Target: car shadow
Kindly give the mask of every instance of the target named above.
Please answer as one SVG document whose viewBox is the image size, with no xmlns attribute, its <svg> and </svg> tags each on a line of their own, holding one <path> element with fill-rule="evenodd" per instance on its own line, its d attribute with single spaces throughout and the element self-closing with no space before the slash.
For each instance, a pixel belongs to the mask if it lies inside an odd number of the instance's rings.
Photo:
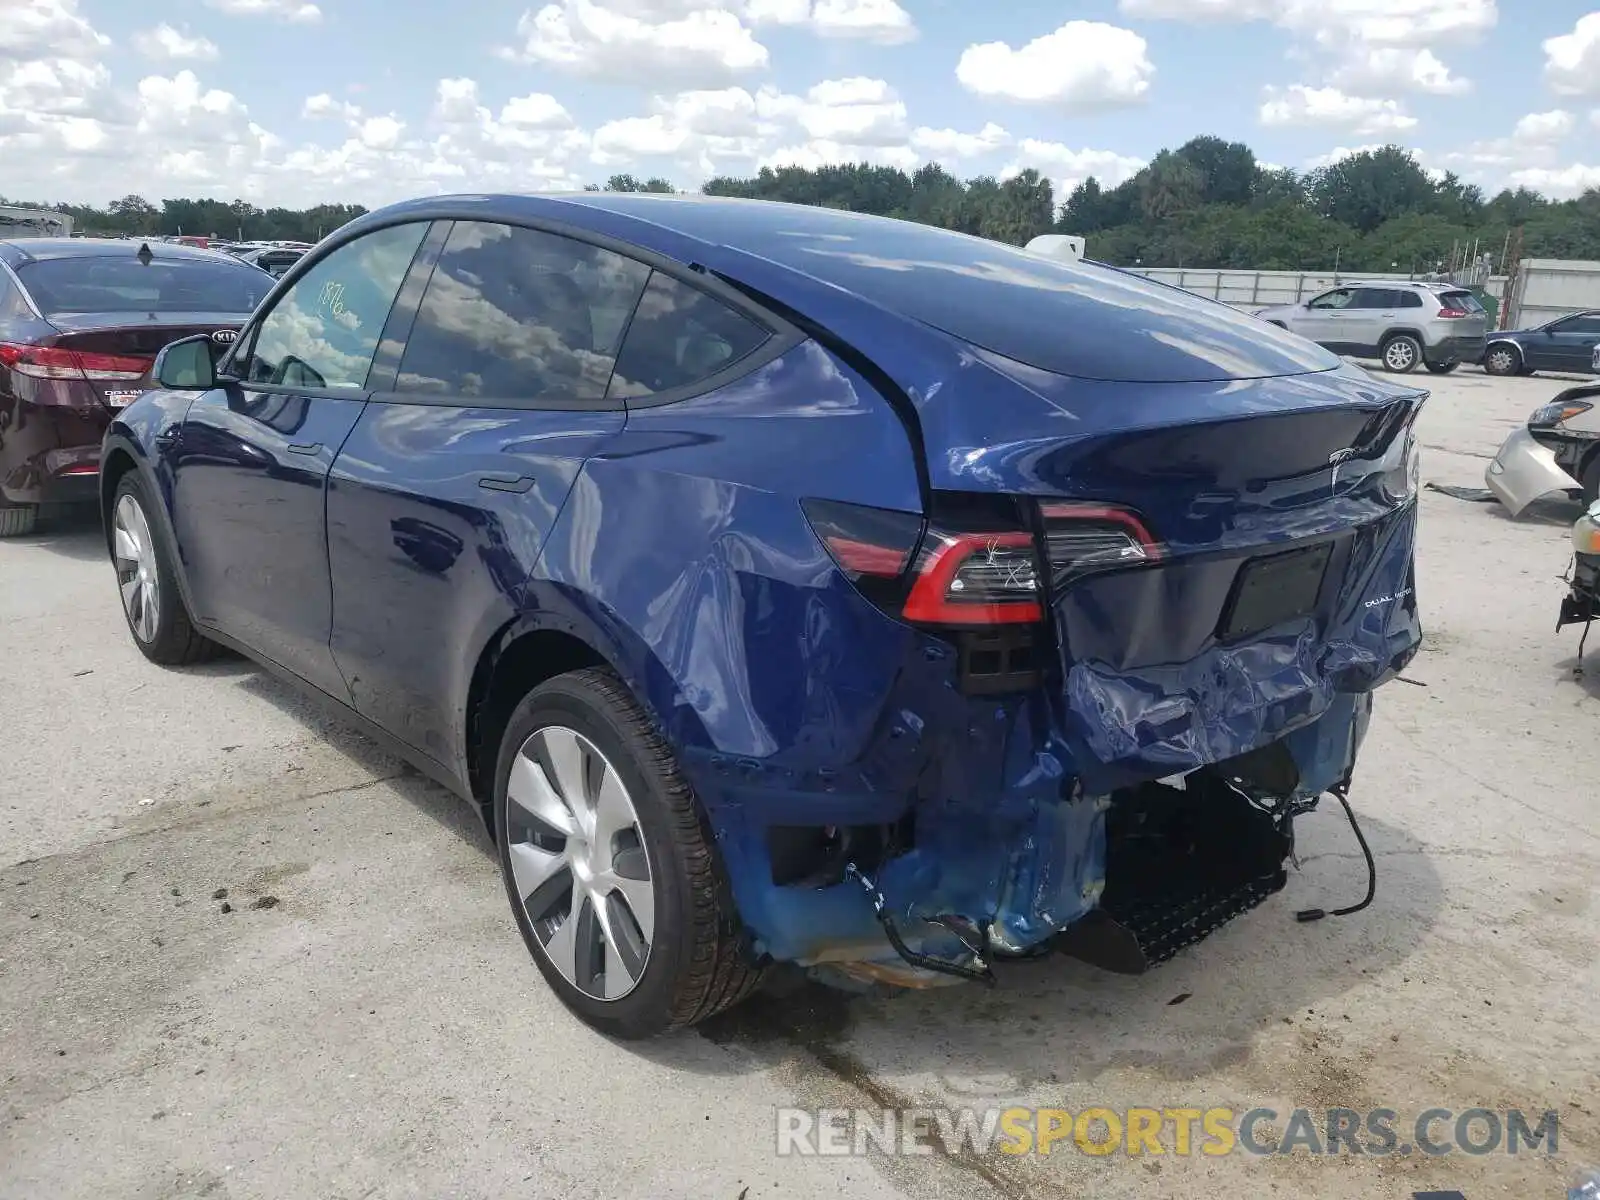
<svg viewBox="0 0 1600 1200">
<path fill-rule="evenodd" d="M 1585 511 L 1585 506 L 1580 498 L 1560 496 L 1551 496 L 1538 499 L 1529 504 L 1518 516 L 1514 517 L 1502 505 L 1496 504 L 1493 508 L 1499 518 L 1509 523 L 1524 525 L 1544 525 L 1570 528 Z"/>
<path fill-rule="evenodd" d="M 1255 1039 L 1269 1028 L 1332 1009 L 1349 990 L 1402 966 L 1425 940 L 1444 902 L 1442 884 L 1422 845 L 1402 829 L 1365 815 L 1361 824 L 1379 864 L 1375 905 L 1362 913 L 1302 925 L 1294 920 L 1296 907 L 1358 899 L 1365 886 L 1365 866 L 1335 805 L 1315 815 L 1320 852 L 1304 857 L 1286 890 L 1145 975 L 1118 976 L 1061 955 L 997 965 L 998 987 L 967 985 L 882 996 L 841 993 L 786 969 L 761 993 L 677 1037 L 636 1047 L 638 1053 L 667 1066 L 710 1074 L 796 1069 L 797 1059 L 830 1080 L 821 1090 L 842 1104 L 873 1103 L 876 1076 L 935 1076 L 949 1090 L 977 1089 L 988 1096 L 1015 1094 L 1032 1085 L 1090 1080 L 1106 1069 L 1134 1069 L 1167 1081 L 1186 1082 L 1249 1059 Z"/>
<path fill-rule="evenodd" d="M 796 968 L 778 967 L 761 991 L 731 1009 L 674 1036 L 630 1045 L 630 1051 L 664 1066 L 711 1076 L 796 1069 L 813 1077 L 808 1094 L 845 1096 L 840 1102 L 894 1105 L 903 1101 L 879 1081 L 880 1076 L 932 1075 L 950 1087 L 995 1095 L 1041 1084 L 1091 1079 L 1107 1069 L 1133 1068 L 1175 1083 L 1191 1080 L 1249 1059 L 1254 1038 L 1274 1025 L 1330 1009 L 1354 986 L 1402 966 L 1426 938 L 1443 904 L 1443 886 L 1421 842 L 1394 825 L 1364 814 L 1361 825 L 1379 865 L 1374 906 L 1362 913 L 1303 925 L 1294 920 L 1296 907 L 1354 900 L 1366 886 L 1364 864 L 1341 814 L 1332 804 L 1301 820 L 1303 857 L 1286 890 L 1145 975 L 1122 977 L 1061 955 L 997 964 L 998 987 L 963 985 L 914 991 L 852 993 L 812 981 Z M 238 684 L 303 725 L 375 778 L 385 779 L 418 810 L 481 850 L 492 869 L 497 855 L 470 805 L 391 755 L 314 700 L 241 658 L 195 668 L 240 679 Z"/>
<path fill-rule="evenodd" d="M 42 511 L 34 531 L 26 536 L 7 540 L 14 543 L 35 546 L 69 559 L 91 562 L 107 561 L 107 546 L 98 510 L 91 506 L 74 505 L 57 509 L 47 508 Z"/>
<path fill-rule="evenodd" d="M 394 789 L 421 812 L 481 850 L 498 870 L 496 851 L 472 805 L 399 758 L 392 755 L 325 706 L 242 656 L 232 656 L 191 670 L 238 678 L 240 687 L 282 711 L 376 779 L 387 780 Z"/>
</svg>

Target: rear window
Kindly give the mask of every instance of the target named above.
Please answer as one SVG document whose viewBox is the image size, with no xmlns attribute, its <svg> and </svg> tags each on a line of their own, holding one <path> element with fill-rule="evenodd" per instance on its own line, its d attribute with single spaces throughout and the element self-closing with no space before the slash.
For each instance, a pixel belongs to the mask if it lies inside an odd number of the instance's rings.
<svg viewBox="0 0 1600 1200">
<path fill-rule="evenodd" d="M 274 283 L 272 277 L 253 267 L 223 261 L 156 259 L 145 265 L 131 252 L 126 258 L 101 255 L 41 260 L 17 266 L 17 274 L 41 311 L 47 314 L 105 312 L 249 314 Z"/>
<path fill-rule="evenodd" d="M 1442 293 L 1441 300 L 1443 306 L 1462 311 L 1474 313 L 1481 313 L 1485 311 L 1478 299 L 1473 293 L 1464 291 Z"/>
</svg>

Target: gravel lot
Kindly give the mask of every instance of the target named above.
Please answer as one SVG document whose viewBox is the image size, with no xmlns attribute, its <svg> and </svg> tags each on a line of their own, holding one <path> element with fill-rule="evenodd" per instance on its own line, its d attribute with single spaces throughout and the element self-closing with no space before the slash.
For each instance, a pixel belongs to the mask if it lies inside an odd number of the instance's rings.
<svg viewBox="0 0 1600 1200">
<path fill-rule="evenodd" d="M 1499 507 L 1425 494 L 1419 587 L 1429 638 L 1409 677 L 1383 691 L 1352 796 L 1380 865 L 1377 903 L 1358 916 L 1296 926 L 1294 909 L 1359 899 L 1363 862 L 1337 805 L 1302 822 L 1301 867 L 1284 893 L 1150 975 L 1121 979 L 1063 959 L 1011 967 L 998 991 L 958 988 L 881 1000 L 799 987 L 761 998 L 707 1028 L 641 1047 L 611 1045 L 569 1018 L 545 987 L 515 934 L 489 846 L 465 807 L 239 660 L 176 673 L 147 665 L 128 639 L 97 530 L 80 523 L 0 546 L 0 658 L 7 684 L 0 820 L 0 1196 L 22 1200 L 118 1197 L 691 1197 L 1063 1195 L 1404 1197 L 1432 1187 L 1482 1197 L 1558 1196 L 1579 1165 L 1600 1165 L 1600 976 L 1595 928 L 1600 857 L 1600 643 L 1587 682 L 1573 677 L 1577 632 L 1553 633 L 1572 505 L 1511 522 Z M 776 1159 L 773 1107 L 908 1103 L 1179 1107 L 1515 1108 L 1561 1112 L 1561 1156 L 1136 1159 L 1058 1152 L 1046 1158 Z M 1438 380 L 1424 420 L 1425 479 L 1475 486 L 1505 431 L 1565 384 L 1547 379 L 1495 380 L 1469 370 Z"/>
</svg>

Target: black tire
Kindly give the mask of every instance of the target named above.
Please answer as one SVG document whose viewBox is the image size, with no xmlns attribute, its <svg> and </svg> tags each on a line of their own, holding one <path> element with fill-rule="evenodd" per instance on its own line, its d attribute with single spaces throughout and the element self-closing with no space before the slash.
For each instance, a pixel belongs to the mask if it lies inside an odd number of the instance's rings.
<svg viewBox="0 0 1600 1200">
<path fill-rule="evenodd" d="M 1380 347 L 1379 353 L 1385 372 L 1405 374 L 1415 371 L 1423 362 L 1423 348 L 1417 338 L 1408 334 L 1397 334 L 1386 339 Z"/>
<path fill-rule="evenodd" d="M 1456 370 L 1459 364 L 1455 362 L 1447 363 L 1430 363 L 1425 364 L 1427 370 L 1431 373 L 1439 375 L 1446 375 Z"/>
<path fill-rule="evenodd" d="M 163 666 L 189 665 L 216 657 L 221 648 L 196 630 L 178 586 L 174 555 L 141 480 L 135 471 L 128 471 L 119 481 L 112 500 L 111 517 L 113 524 L 125 496 L 130 498 L 144 516 L 153 552 L 157 599 L 153 634 L 146 639 L 125 602 L 122 606 L 132 640 L 148 660 Z M 120 594 L 127 573 L 113 550 L 113 562 Z"/>
<path fill-rule="evenodd" d="M 1580 476 L 1583 503 L 1587 506 L 1592 505 L 1600 498 L 1600 452 L 1591 455 Z"/>
<path fill-rule="evenodd" d="M 0 538 L 18 537 L 25 536 L 33 532 L 37 523 L 38 509 L 33 505 L 20 505 L 14 506 L 0 505 Z"/>
<path fill-rule="evenodd" d="M 1515 346 L 1507 344 L 1497 344 L 1489 347 L 1482 360 L 1483 369 L 1488 374 L 1496 376 L 1510 376 L 1524 373 L 1523 359 L 1520 351 Z"/>
<path fill-rule="evenodd" d="M 589 668 L 554 678 L 531 691 L 511 714 L 499 750 L 493 796 L 496 841 L 506 890 L 519 931 L 543 976 L 565 1005 L 585 1023 L 608 1036 L 639 1040 L 699 1022 L 749 996 L 761 983 L 765 969 L 753 959 L 710 830 L 668 744 L 616 675 L 604 668 Z M 607 1000 L 588 995 L 563 976 L 536 935 L 512 871 L 508 781 L 522 747 L 537 731 L 554 728 L 568 729 L 589 740 L 621 779 L 636 815 L 653 887 L 654 930 L 642 972 L 627 995 Z"/>
</svg>

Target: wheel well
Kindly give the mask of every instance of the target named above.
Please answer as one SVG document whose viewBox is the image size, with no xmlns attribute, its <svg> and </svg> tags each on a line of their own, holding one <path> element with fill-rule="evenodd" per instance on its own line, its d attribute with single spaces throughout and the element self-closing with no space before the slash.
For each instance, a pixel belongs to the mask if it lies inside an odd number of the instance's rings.
<svg viewBox="0 0 1600 1200">
<path fill-rule="evenodd" d="M 113 450 L 101 466 L 99 490 L 99 505 L 103 529 L 109 542 L 110 536 L 112 499 L 123 475 L 136 468 L 136 462 L 126 450 L 118 448 Z"/>
<path fill-rule="evenodd" d="M 1510 349 L 1520 361 L 1523 357 L 1522 348 L 1518 343 L 1509 339 L 1495 339 L 1488 342 L 1485 347 L 1484 356 L 1486 357 L 1488 353 L 1498 347 Z"/>
<path fill-rule="evenodd" d="M 492 825 L 492 786 L 500 742 L 512 711 L 532 689 L 559 675 L 590 667 L 605 665 L 605 659 L 587 643 L 571 634 L 554 630 L 537 630 L 517 636 L 509 642 L 494 639 L 482 654 L 473 674 L 467 709 L 467 741 L 469 780 L 473 795 L 483 807 L 486 824 Z"/>
<path fill-rule="evenodd" d="M 1408 328 L 1392 328 L 1385 331 L 1379 341 L 1380 348 L 1399 336 L 1407 336 L 1412 338 L 1422 345 L 1426 345 L 1420 331 Z"/>
</svg>

